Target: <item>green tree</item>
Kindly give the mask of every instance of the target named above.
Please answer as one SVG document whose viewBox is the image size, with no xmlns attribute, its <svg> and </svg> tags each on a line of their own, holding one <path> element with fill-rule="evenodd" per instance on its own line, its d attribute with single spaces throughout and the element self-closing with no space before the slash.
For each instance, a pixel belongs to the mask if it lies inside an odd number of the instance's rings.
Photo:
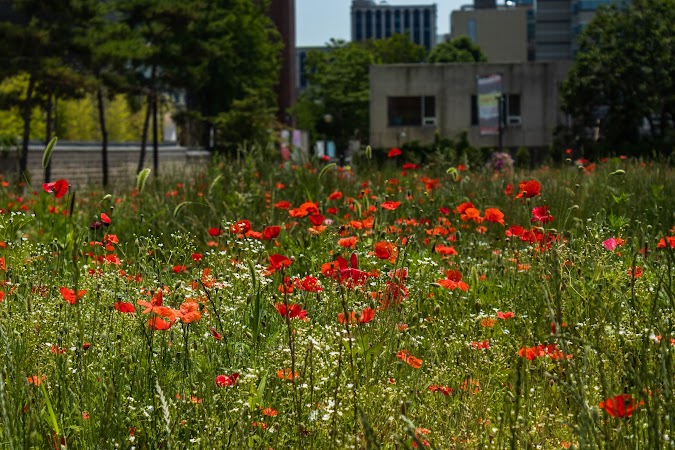
<svg viewBox="0 0 675 450">
<path fill-rule="evenodd" d="M 582 133 L 584 129 L 598 127 L 600 136 L 611 149 L 629 150 L 642 140 L 646 140 L 650 149 L 656 147 L 668 152 L 672 150 L 673 137 L 672 133 L 675 116 L 675 47 L 675 0 L 636 0 L 627 5 L 614 5 L 601 8 L 579 38 L 580 46 L 573 68 L 563 86 L 563 109 L 574 117 L 578 133 Z M 647 135 L 642 137 L 640 129 L 646 124 Z"/>
<path fill-rule="evenodd" d="M 459 36 L 459 37 L 440 43 L 433 48 L 429 55 L 429 63 L 451 63 L 458 62 L 462 63 L 475 62 L 487 62 L 487 58 L 479 46 L 472 41 L 468 36 Z"/>
<path fill-rule="evenodd" d="M 426 48 L 412 41 L 407 33 L 396 33 L 386 39 L 380 39 L 367 41 L 366 46 L 372 50 L 377 64 L 417 63 L 425 62 L 428 55 Z"/>
<path fill-rule="evenodd" d="M 295 112 L 300 126 L 332 139 L 336 144 L 339 154 L 342 155 L 350 139 L 369 130 L 369 66 L 376 62 L 375 54 L 362 43 L 331 40 L 329 44 L 329 51 L 309 53 L 306 61 L 309 86 L 299 99 Z"/>
<path fill-rule="evenodd" d="M 6 96 L 3 102 L 20 106 L 23 125 L 19 169 L 21 177 L 25 177 L 28 159 L 28 146 L 31 135 L 32 118 L 34 107 L 45 105 L 48 115 L 46 135 L 51 134 L 51 100 L 55 92 L 73 94 L 83 82 L 82 76 L 70 65 L 68 59 L 73 48 L 73 36 L 77 29 L 75 19 L 87 9 L 86 2 L 67 1 L 61 2 L 48 2 L 36 0 L 26 0 L 19 2 L 11 2 L 5 7 L 6 20 L 0 22 L 0 54 L 3 54 L 3 64 L 0 68 L 0 79 L 23 74 L 27 74 L 27 85 L 20 98 L 15 95 Z"/>
</svg>

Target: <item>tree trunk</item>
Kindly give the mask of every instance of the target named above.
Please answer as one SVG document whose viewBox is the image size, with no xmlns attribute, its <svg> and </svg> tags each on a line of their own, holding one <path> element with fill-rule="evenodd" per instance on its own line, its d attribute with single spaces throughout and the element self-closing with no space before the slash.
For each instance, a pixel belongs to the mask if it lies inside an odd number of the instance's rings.
<svg viewBox="0 0 675 450">
<path fill-rule="evenodd" d="M 97 93 L 99 119 L 102 141 L 102 160 L 103 182 L 105 188 L 108 184 L 108 168 L 108 136 L 105 119 L 105 114 L 103 92 L 103 88 L 99 86 Z"/>
<path fill-rule="evenodd" d="M 158 158 L 159 158 L 158 151 L 158 126 L 157 122 L 158 108 L 158 99 L 157 92 L 153 90 L 153 98 L 152 102 L 153 114 L 153 166 L 154 176 L 157 177 L 158 175 L 158 167 L 159 163 Z"/>
<path fill-rule="evenodd" d="M 21 152 L 19 174 L 21 180 L 27 178 L 28 151 L 30 136 L 31 117 L 32 109 L 32 99 L 35 83 L 33 76 L 30 76 L 23 107 L 23 120 L 24 124 L 23 135 L 22 148 Z"/>
<path fill-rule="evenodd" d="M 147 105 L 142 134 L 139 161 L 137 169 L 137 173 L 140 173 L 143 169 L 145 162 L 147 145 L 148 131 L 150 121 L 150 117 L 152 112 L 152 96 L 150 93 L 147 97 Z"/>
<path fill-rule="evenodd" d="M 52 103 L 53 95 L 51 91 L 47 94 L 46 113 L 46 118 L 45 141 L 48 144 L 50 141 L 52 136 L 53 124 Z M 44 167 L 44 183 L 48 183 L 50 181 L 51 173 L 51 157 L 48 162 L 46 167 Z"/>
</svg>

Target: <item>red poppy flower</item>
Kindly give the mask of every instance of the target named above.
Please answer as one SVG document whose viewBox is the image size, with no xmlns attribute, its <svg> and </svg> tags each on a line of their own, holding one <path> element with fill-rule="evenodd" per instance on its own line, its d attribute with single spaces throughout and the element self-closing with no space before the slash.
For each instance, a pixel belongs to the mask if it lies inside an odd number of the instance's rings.
<svg viewBox="0 0 675 450">
<path fill-rule="evenodd" d="M 111 220 L 107 214 L 105 213 L 101 213 L 100 216 L 101 221 L 103 225 L 108 226 L 111 224 Z"/>
<path fill-rule="evenodd" d="M 235 385 L 240 375 L 238 375 L 240 374 L 235 372 L 230 375 L 220 375 L 216 376 L 215 381 L 216 385 L 219 387 L 231 386 Z"/>
<path fill-rule="evenodd" d="M 338 191 L 336 191 L 332 193 L 328 196 L 329 201 L 330 200 L 338 200 L 343 198 L 343 196 L 342 192 Z"/>
<path fill-rule="evenodd" d="M 324 291 L 320 285 L 317 278 L 308 275 L 301 280 L 297 280 L 294 282 L 294 286 L 302 290 L 309 292 L 313 292 L 315 293 Z"/>
<path fill-rule="evenodd" d="M 515 315 L 513 312 L 503 312 L 499 311 L 501 312 L 497 312 L 497 318 L 504 320 L 507 320 L 516 316 Z"/>
<path fill-rule="evenodd" d="M 61 287 L 60 290 L 61 295 L 64 300 L 73 305 L 81 298 L 86 294 L 87 290 L 79 290 L 76 296 L 74 290 L 65 287 Z"/>
<path fill-rule="evenodd" d="M 530 198 L 535 197 L 540 195 L 541 187 L 540 183 L 536 180 L 532 179 L 534 180 L 523 181 L 519 183 L 520 193 L 514 198 Z"/>
<path fill-rule="evenodd" d="M 472 342 L 472 348 L 480 350 L 485 350 L 490 348 L 489 340 L 485 340 L 481 341 L 478 341 Z"/>
<path fill-rule="evenodd" d="M 457 255 L 458 253 L 454 247 L 455 246 L 447 246 L 440 244 L 438 244 L 434 247 L 434 251 L 444 256 L 448 256 Z"/>
<path fill-rule="evenodd" d="M 351 267 L 348 266 L 346 259 L 341 256 L 336 257 L 339 267 L 339 271 L 340 281 L 345 282 L 349 280 L 352 285 L 362 285 L 370 275 L 368 272 L 358 269 L 358 262 L 356 254 L 352 253 L 349 263 Z"/>
<path fill-rule="evenodd" d="M 447 386 L 435 385 L 431 385 L 427 388 L 432 392 L 439 392 L 443 394 L 444 396 L 448 396 L 455 391 L 451 388 Z"/>
<path fill-rule="evenodd" d="M 214 339 L 218 341 L 222 340 L 222 336 L 214 327 L 210 327 L 210 329 L 209 329 L 211 334 L 214 338 Z"/>
<path fill-rule="evenodd" d="M 223 231 L 221 227 L 213 227 L 208 229 L 208 234 L 213 237 L 216 237 L 222 235 Z"/>
<path fill-rule="evenodd" d="M 155 316 L 148 320 L 148 328 L 151 330 L 169 330 L 175 321 L 175 318 L 171 318 L 171 319 L 167 321 L 158 316 Z"/>
<path fill-rule="evenodd" d="M 249 231 L 251 230 L 251 225 L 250 221 L 246 220 L 240 220 L 231 225 L 230 228 L 230 232 L 234 234 L 244 234 Z"/>
<path fill-rule="evenodd" d="M 621 394 L 598 403 L 598 407 L 604 410 L 613 417 L 627 418 L 630 417 L 639 406 L 644 405 L 644 401 L 642 400 L 636 403 L 630 394 Z"/>
<path fill-rule="evenodd" d="M 266 416 L 273 417 L 277 416 L 278 412 L 274 409 L 269 407 L 267 408 L 262 409 L 262 414 Z"/>
<path fill-rule="evenodd" d="M 398 252 L 396 248 L 392 243 L 384 241 L 380 241 L 375 244 L 374 249 L 377 257 L 382 260 L 389 260 L 392 258 L 394 259 L 394 263 Z"/>
<path fill-rule="evenodd" d="M 393 158 L 402 154 L 402 151 L 398 148 L 394 147 L 387 153 L 388 158 Z"/>
<path fill-rule="evenodd" d="M 322 225 L 325 219 L 326 218 L 322 215 L 317 213 L 318 214 L 313 214 L 308 217 L 310 221 L 314 226 L 318 226 Z"/>
<path fill-rule="evenodd" d="M 262 235 L 263 235 L 263 239 L 268 240 L 274 239 L 275 238 L 280 234 L 281 228 L 280 226 L 276 225 L 271 225 L 273 226 L 269 226 L 264 229 Z"/>
<path fill-rule="evenodd" d="M 305 310 L 303 310 L 301 305 L 297 304 L 289 304 L 287 309 L 285 303 L 276 303 L 274 306 L 281 316 L 284 317 L 288 316 L 291 320 L 295 318 L 302 320 L 306 319 L 307 313 Z"/>
<path fill-rule="evenodd" d="M 381 207 L 386 210 L 393 211 L 397 209 L 401 204 L 401 202 L 395 201 L 386 201 L 382 203 Z"/>
<path fill-rule="evenodd" d="M 181 273 L 183 272 L 188 268 L 184 265 L 176 265 L 172 267 L 173 272 L 176 273 Z"/>
<path fill-rule="evenodd" d="M 291 206 L 290 202 L 286 201 L 278 201 L 274 206 L 276 207 L 274 208 L 286 210 L 290 208 Z"/>
<path fill-rule="evenodd" d="M 362 312 L 359 318 L 359 323 L 367 323 L 373 320 L 374 319 L 375 311 L 373 308 L 365 308 Z"/>
<path fill-rule="evenodd" d="M 66 195 L 68 188 L 68 181 L 64 179 L 61 179 L 54 182 L 46 183 L 43 184 L 43 190 L 47 193 L 54 193 L 57 199 L 61 198 Z"/>
<path fill-rule="evenodd" d="M 280 254 L 273 254 L 268 257 L 269 263 L 270 261 L 270 266 L 268 267 L 268 271 L 272 271 L 279 270 L 289 267 L 294 261 L 289 258 Z"/>
<path fill-rule="evenodd" d="M 200 262 L 202 260 L 203 256 L 202 254 L 198 253 L 192 253 L 191 258 L 192 260 L 196 262 Z"/>
<path fill-rule="evenodd" d="M 350 323 L 354 323 L 357 321 L 356 314 L 354 311 L 350 311 L 346 317 L 344 313 L 338 313 L 337 319 L 340 324 Z"/>
<path fill-rule="evenodd" d="M 549 223 L 553 221 L 554 217 L 549 214 L 548 206 L 540 206 L 532 208 L 532 217 L 531 222 L 535 223 L 540 222 L 543 224 Z"/>
<path fill-rule="evenodd" d="M 128 302 L 121 301 L 117 301 L 119 302 L 115 302 L 114 306 L 117 311 L 124 313 L 134 313 L 136 310 L 133 304 L 132 304 Z"/>
</svg>

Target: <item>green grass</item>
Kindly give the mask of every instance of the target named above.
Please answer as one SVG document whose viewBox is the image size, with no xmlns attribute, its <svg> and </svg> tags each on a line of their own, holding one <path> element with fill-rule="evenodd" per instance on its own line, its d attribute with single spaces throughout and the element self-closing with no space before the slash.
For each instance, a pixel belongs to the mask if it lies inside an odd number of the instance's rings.
<svg viewBox="0 0 675 450">
<path fill-rule="evenodd" d="M 673 168 L 617 158 L 585 169 L 574 164 L 524 173 L 460 172 L 458 179 L 438 165 L 403 172 L 392 165 L 380 171 L 366 165 L 352 172 L 312 165 L 277 167 L 251 155 L 240 162 L 219 162 L 189 180 L 148 178 L 141 193 L 132 185 L 107 192 L 81 189 L 58 199 L 36 187 L 0 186 L 0 345 L 0 448 L 307 448 L 479 448 L 672 448 L 675 428 L 674 369 L 674 249 L 656 247 L 662 238 L 675 235 Z M 465 221 L 453 210 L 468 200 L 483 214 L 488 207 L 503 211 L 505 224 Z M 294 208 L 312 200 L 326 219 L 318 232 L 308 217 L 294 217 L 274 205 L 285 200 Z M 240 236 L 230 228 L 238 220 L 248 220 L 256 233 L 273 224 L 282 228 L 274 240 Z M 614 418 L 599 404 L 620 394 L 631 394 L 635 408 Z M 447 289 L 437 284 L 449 269 L 460 272 L 469 289 Z M 514 200 L 522 180 L 539 180 L 542 195 Z M 552 343 L 559 352 L 529 360 L 521 349 Z M 388 261 L 375 255 L 375 242 L 394 243 L 399 256 Z M 156 314 L 175 315 L 169 330 L 153 330 L 147 324 Z M 548 205 L 552 223 L 531 223 L 532 207 Z M 540 236 L 540 243 L 505 234 L 516 224 Z M 150 302 L 160 289 L 164 308 L 145 313 L 138 301 Z M 297 303 L 307 319 L 283 317 L 277 310 Z M 319 280 L 321 292 L 303 291 L 298 285 L 309 275 Z M 341 255 L 348 267 L 333 277 L 322 274 Z M 274 272 L 269 256 L 286 255 L 293 263 Z M 74 304 L 64 300 L 60 289 L 87 290 Z M 110 227 L 91 228 L 103 212 L 111 218 Z M 119 301 L 134 304 L 135 313 L 122 313 L 114 307 Z M 456 255 L 445 256 L 434 250 L 438 244 L 455 247 Z M 339 246 L 339 238 L 357 237 L 354 249 Z M 624 242 L 608 251 L 602 242 L 615 236 Z M 388 200 L 402 202 L 393 212 L 381 207 Z M 369 307 L 376 311 L 371 321 L 358 322 Z M 200 317 L 185 315 L 193 301 Z M 339 322 L 338 314 L 348 317 L 354 311 L 356 321 Z M 359 269 L 351 271 L 350 254 L 355 253 Z M 406 268 L 408 275 L 403 280 L 392 275 Z M 642 274 L 634 279 L 628 272 L 635 266 Z M 497 313 L 513 312 L 513 318 L 499 319 Z M 328 198 L 338 190 L 343 198 Z"/>
</svg>

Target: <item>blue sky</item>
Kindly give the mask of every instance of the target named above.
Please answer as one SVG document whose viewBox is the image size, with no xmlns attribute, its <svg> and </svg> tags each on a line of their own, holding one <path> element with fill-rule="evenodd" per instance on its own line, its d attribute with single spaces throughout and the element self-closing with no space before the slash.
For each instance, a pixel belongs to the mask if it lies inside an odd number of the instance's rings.
<svg viewBox="0 0 675 450">
<path fill-rule="evenodd" d="M 331 38 L 350 40 L 350 12 L 351 0 L 295 0 L 296 18 L 296 46 L 322 46 Z M 457 9 L 464 4 L 472 4 L 473 0 L 388 0 L 389 5 L 401 5 L 428 4 L 437 3 L 437 34 L 449 33 L 450 23 L 450 14 L 452 10 Z"/>
</svg>

